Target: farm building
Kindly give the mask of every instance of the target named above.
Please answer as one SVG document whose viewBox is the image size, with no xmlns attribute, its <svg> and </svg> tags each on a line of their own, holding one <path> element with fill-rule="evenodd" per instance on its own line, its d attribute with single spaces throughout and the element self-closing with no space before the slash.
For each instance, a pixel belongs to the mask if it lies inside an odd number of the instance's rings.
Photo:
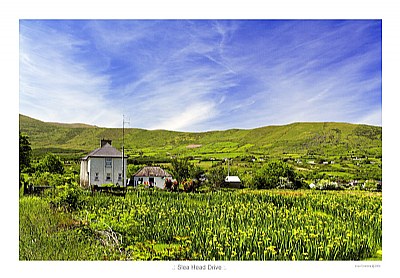
<svg viewBox="0 0 400 278">
<path fill-rule="evenodd" d="M 172 175 L 170 174 L 160 167 L 146 166 L 140 170 L 136 173 L 134 174 L 133 179 L 133 185 L 136 186 L 140 184 L 144 184 L 150 186 L 148 187 L 153 187 L 164 188 L 164 184 L 167 178 L 168 179 L 172 179 Z"/>
<path fill-rule="evenodd" d="M 224 184 L 225 182 L 225 187 L 232 188 L 242 188 L 242 184 L 240 178 L 237 176 L 227 176 L 225 179 Z"/>
<path fill-rule="evenodd" d="M 124 156 L 124 171 L 122 167 L 122 153 L 111 145 L 111 140 L 107 140 L 101 139 L 100 148 L 93 151 L 83 158 L 81 159 L 80 178 L 80 185 L 83 187 L 99 186 L 112 183 L 116 185 L 125 185 L 124 180 L 126 180 L 127 160 L 127 156 Z"/>
</svg>

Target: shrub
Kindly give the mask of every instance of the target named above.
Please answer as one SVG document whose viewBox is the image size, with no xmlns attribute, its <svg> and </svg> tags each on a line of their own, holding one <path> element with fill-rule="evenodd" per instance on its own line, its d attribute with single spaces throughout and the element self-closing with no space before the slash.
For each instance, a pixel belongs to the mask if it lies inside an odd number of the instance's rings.
<svg viewBox="0 0 400 278">
<path fill-rule="evenodd" d="M 170 179 L 166 179 L 164 183 L 164 189 L 168 190 L 166 191 L 177 192 L 179 189 L 179 185 L 177 181 L 173 181 Z"/>
<path fill-rule="evenodd" d="M 54 154 L 50 153 L 48 153 L 40 162 L 37 166 L 36 171 L 53 173 L 62 174 L 64 173 L 64 167 L 62 162 L 58 156 Z"/>
<path fill-rule="evenodd" d="M 183 188 L 185 192 L 196 192 L 196 191 L 200 185 L 200 181 L 196 179 L 191 179 L 183 182 Z"/>
<path fill-rule="evenodd" d="M 66 184 L 57 188 L 57 192 L 55 197 L 49 203 L 54 207 L 62 210 L 71 211 L 75 210 L 79 208 L 84 204 L 85 200 L 85 194 L 84 190 L 80 188 L 78 184 L 74 182 L 70 184 Z"/>
<path fill-rule="evenodd" d="M 293 169 L 287 163 L 278 160 L 274 160 L 269 162 L 257 171 L 254 177 L 254 185 L 259 189 L 268 189 L 275 188 L 282 184 L 283 180 L 286 180 L 283 182 L 292 188 L 297 188 L 298 184 L 296 181 L 296 175 Z"/>
<path fill-rule="evenodd" d="M 227 174 L 227 171 L 221 166 L 217 166 L 219 167 L 215 167 L 210 170 L 207 175 L 208 180 L 211 184 L 213 188 L 214 189 L 222 187 L 224 184 L 225 178 Z"/>
<path fill-rule="evenodd" d="M 31 166 L 31 160 L 32 152 L 31 145 L 29 141 L 29 137 L 27 135 L 19 133 L 19 166 L 20 172 L 23 172 L 29 170 Z"/>
<path fill-rule="evenodd" d="M 251 188 L 255 189 L 255 188 L 252 175 L 248 173 L 244 173 L 240 175 L 240 178 L 242 183 L 244 187 Z"/>
</svg>

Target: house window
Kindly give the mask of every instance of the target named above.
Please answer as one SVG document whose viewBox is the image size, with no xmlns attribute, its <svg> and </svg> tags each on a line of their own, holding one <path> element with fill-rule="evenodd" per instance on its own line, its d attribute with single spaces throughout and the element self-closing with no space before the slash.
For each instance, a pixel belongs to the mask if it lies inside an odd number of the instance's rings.
<svg viewBox="0 0 400 278">
<path fill-rule="evenodd" d="M 112 168 L 112 158 L 105 158 L 105 167 L 108 168 Z"/>
<path fill-rule="evenodd" d="M 122 173 L 118 173 L 118 181 L 122 181 Z"/>
<path fill-rule="evenodd" d="M 94 179 L 95 181 L 99 181 L 99 173 L 97 172 L 96 171 Z"/>
<path fill-rule="evenodd" d="M 106 181 L 111 181 L 111 173 L 107 173 L 106 176 Z"/>
</svg>

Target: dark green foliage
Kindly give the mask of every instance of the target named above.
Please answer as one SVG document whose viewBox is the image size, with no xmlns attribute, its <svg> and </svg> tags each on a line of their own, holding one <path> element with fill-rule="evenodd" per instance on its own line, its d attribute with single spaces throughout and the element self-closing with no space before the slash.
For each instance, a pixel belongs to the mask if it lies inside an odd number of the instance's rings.
<svg viewBox="0 0 400 278">
<path fill-rule="evenodd" d="M 31 152 L 32 154 L 31 143 L 29 142 L 29 138 L 27 135 L 23 134 L 20 131 L 19 136 L 19 165 L 20 173 L 24 172 L 30 169 L 31 165 Z"/>
<path fill-rule="evenodd" d="M 40 162 L 37 167 L 37 171 L 42 172 L 47 172 L 52 173 L 63 174 L 64 172 L 64 167 L 63 163 L 58 156 L 51 153 L 48 153 Z"/>
<path fill-rule="evenodd" d="M 61 209 L 63 209 L 67 211 L 72 211 L 77 209 L 80 205 L 82 201 L 81 200 L 80 196 L 82 195 L 82 191 L 79 187 L 68 186 L 61 190 L 59 188 L 59 192 L 52 203 L 52 205 Z"/>
<path fill-rule="evenodd" d="M 200 181 L 205 173 L 205 171 L 199 166 L 191 164 L 193 165 L 190 168 L 190 176 L 192 179 L 196 179 L 196 180 Z"/>
<path fill-rule="evenodd" d="M 191 169 L 194 166 L 188 161 L 190 160 L 186 157 L 187 158 L 176 158 L 172 159 L 171 163 L 171 167 L 172 167 L 170 170 L 173 177 L 177 180 L 178 184 L 181 184 L 182 182 L 190 177 Z"/>
<path fill-rule="evenodd" d="M 293 169 L 287 163 L 278 160 L 274 160 L 267 163 L 260 169 L 256 173 L 254 177 L 254 182 L 255 186 L 259 189 L 269 189 L 279 187 L 277 186 L 286 184 L 290 188 L 296 188 L 296 175 Z"/>
<path fill-rule="evenodd" d="M 136 173 L 142 168 L 143 168 L 144 165 L 140 165 L 130 164 L 129 163 L 128 161 L 127 170 L 127 177 L 131 177 Z"/>
<path fill-rule="evenodd" d="M 208 180 L 214 189 L 223 187 L 225 179 L 225 178 L 227 175 L 227 170 L 222 166 L 217 166 L 219 167 L 215 167 L 211 168 L 207 175 Z"/>
<path fill-rule="evenodd" d="M 381 140 L 382 138 L 382 129 L 379 127 L 363 125 L 359 125 L 354 131 L 354 134 L 358 136 L 362 136 L 367 138 L 371 140 Z"/>
<path fill-rule="evenodd" d="M 67 174 L 63 175 L 59 174 L 50 174 L 47 172 L 43 174 L 48 177 L 46 178 L 52 182 L 49 184 L 55 188 L 55 190 L 52 195 L 53 199 L 50 203 L 54 208 L 59 209 L 66 211 L 73 211 L 77 209 L 84 203 L 89 192 L 82 189 L 76 180 L 76 176 Z"/>
</svg>

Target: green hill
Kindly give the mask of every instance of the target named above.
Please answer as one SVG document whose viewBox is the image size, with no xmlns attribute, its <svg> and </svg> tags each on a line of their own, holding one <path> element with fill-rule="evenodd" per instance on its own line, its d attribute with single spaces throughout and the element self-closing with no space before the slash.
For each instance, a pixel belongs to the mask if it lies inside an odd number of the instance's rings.
<svg viewBox="0 0 400 278">
<path fill-rule="evenodd" d="M 279 126 L 269 126 L 246 130 L 238 129 L 193 133 L 162 130 L 148 130 L 132 128 L 125 129 L 125 148 L 131 157 L 142 157 L 167 158 L 173 155 L 192 156 L 201 159 L 220 159 L 226 157 L 290 157 L 319 156 L 328 157 L 351 156 L 359 156 L 380 158 L 382 154 L 382 127 L 373 126 L 330 122 L 322 123 L 296 123 Z M 119 149 L 122 145 L 122 128 L 105 128 L 81 124 L 65 124 L 44 122 L 19 114 L 20 131 L 29 136 L 34 155 L 40 156 L 47 152 L 52 152 L 70 159 L 77 159 L 94 149 L 98 147 L 100 139 L 104 138 L 113 140 L 113 145 Z"/>
</svg>

